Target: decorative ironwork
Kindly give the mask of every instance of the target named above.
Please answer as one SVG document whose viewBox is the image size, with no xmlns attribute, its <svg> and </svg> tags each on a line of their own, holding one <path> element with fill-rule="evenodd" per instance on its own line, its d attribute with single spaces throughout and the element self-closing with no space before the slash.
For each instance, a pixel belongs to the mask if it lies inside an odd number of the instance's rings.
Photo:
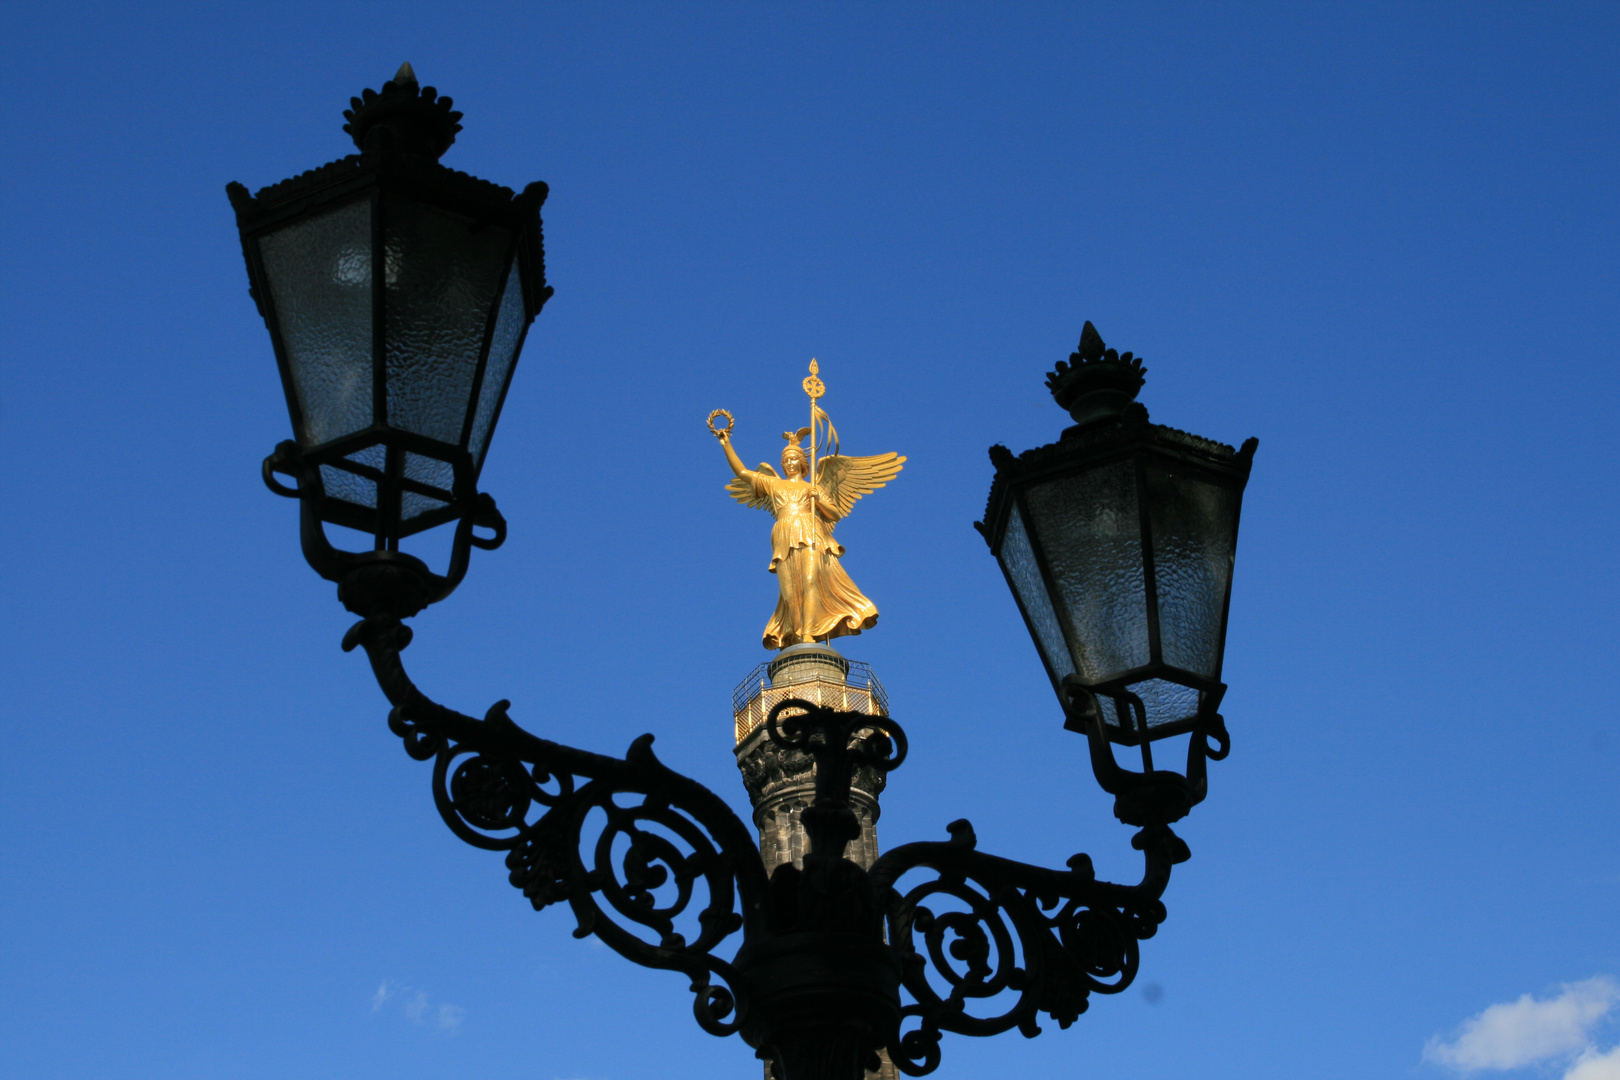
<svg viewBox="0 0 1620 1080">
<path fill-rule="evenodd" d="M 594 935 L 624 957 L 644 966 L 678 971 L 689 977 L 697 1023 L 716 1036 L 737 1032 L 743 1016 L 734 966 L 714 954 L 717 947 L 738 930 L 757 937 L 767 883 L 763 867 L 747 828 L 721 799 L 698 783 L 669 769 L 653 755 L 651 734 L 636 739 L 623 759 L 598 755 L 538 738 L 518 727 L 507 715 L 508 701 L 496 702 L 481 722 L 437 704 L 415 688 L 399 657 L 413 635 L 396 619 L 363 619 L 346 634 L 344 648 L 364 647 L 380 685 L 393 706 L 388 723 L 413 759 L 433 762 L 432 794 L 443 821 L 460 839 L 478 848 L 505 852 L 509 878 L 537 910 L 565 901 L 577 919 L 576 937 Z M 702 892 L 707 900 L 695 916 L 688 915 Z"/>
<path fill-rule="evenodd" d="M 634 741 L 622 760 L 557 744 L 519 729 L 500 700 L 479 721 L 435 703 L 412 684 L 399 656 L 413 635 L 400 618 L 444 594 L 465 571 L 469 547 L 498 544 L 505 525 L 487 496 L 459 527 L 449 575 L 442 578 L 401 552 L 340 553 L 326 545 L 318 504 L 320 475 L 286 442 L 265 466 L 297 480 L 306 556 L 363 618 L 343 639 L 346 651 L 363 646 L 391 709 L 388 724 L 413 759 L 433 762 L 432 798 L 451 832 L 475 847 L 504 853 L 510 881 L 536 909 L 567 902 L 579 937 L 593 935 L 633 962 L 686 975 L 698 1024 L 714 1035 L 739 1034 L 775 1067 L 778 1080 L 857 1080 L 881 1049 L 907 1075 L 924 1075 L 939 1066 L 944 1032 L 988 1037 L 1014 1028 L 1033 1037 L 1043 1012 L 1066 1028 L 1087 1008 L 1091 993 L 1119 993 L 1136 977 L 1139 941 L 1151 937 L 1166 915 L 1160 900 L 1173 866 L 1190 854 L 1169 826 L 1205 796 L 1207 760 L 1226 757 L 1230 742 L 1219 714 L 1202 714 L 1189 747 L 1186 775 L 1158 769 L 1124 770 L 1114 760 L 1097 695 L 1075 678 L 1062 684 L 1070 727 L 1086 732 L 1097 782 L 1116 797 L 1115 816 L 1141 828 L 1132 841 L 1147 859 L 1143 880 L 1131 887 L 1097 881 L 1085 854 L 1056 871 L 981 853 L 967 821 L 950 825 L 951 840 L 898 846 L 865 871 L 845 851 L 861 833 L 851 782 L 875 791 L 907 755 L 907 741 L 869 668 L 854 672 L 869 688 L 843 688 L 883 712 L 830 708 L 816 700 L 817 680 L 769 688 L 769 673 L 756 672 L 774 699 L 758 725 L 776 755 L 814 760 L 814 798 L 799 814 L 810 844 L 801 866 L 786 861 L 768 875 L 749 829 L 720 797 L 656 759 L 649 734 Z M 494 530 L 490 539 L 472 534 L 474 524 Z M 718 950 L 732 942 L 738 947 L 729 961 Z"/>
<path fill-rule="evenodd" d="M 867 768 L 884 775 L 901 765 L 908 754 L 908 742 L 902 728 L 888 716 L 832 710 L 798 699 L 790 699 L 775 706 L 767 717 L 766 728 L 770 740 L 781 749 L 811 754 L 816 763 L 815 800 L 801 817 L 811 846 L 807 857 L 842 859 L 846 844 L 859 835 L 859 825 L 850 806 L 850 786 L 856 769 Z"/>
<path fill-rule="evenodd" d="M 1166 914 L 1160 898 L 1168 882 L 1171 865 L 1186 858 L 1186 847 L 1165 824 L 1142 829 L 1132 843 L 1146 854 L 1146 872 L 1140 885 L 1126 886 L 1096 881 L 1090 856 L 1078 853 L 1061 872 L 980 853 L 970 822 L 961 819 L 949 825 L 950 841 L 903 844 L 881 857 L 871 870 L 873 884 L 886 898 L 890 944 L 903 959 L 903 986 L 912 1001 L 901 1008 L 904 1031 L 888 1049 L 891 1060 L 907 1075 L 926 1075 L 939 1065 L 942 1032 L 988 1037 L 1016 1028 L 1028 1038 L 1039 1034 L 1038 1014 L 1044 1012 L 1065 1029 L 1088 1008 L 1090 993 L 1116 994 L 1132 984 L 1139 964 L 1138 941 L 1153 936 Z M 933 870 L 933 878 L 901 888 L 899 880 L 916 869 Z"/>
<path fill-rule="evenodd" d="M 815 762 L 815 798 L 802 817 L 810 844 L 802 869 L 786 862 L 768 878 L 746 825 L 711 791 L 658 761 L 645 734 L 619 760 L 540 739 L 515 725 L 501 700 L 479 721 L 433 702 L 412 684 L 399 657 L 413 635 L 396 617 L 359 621 L 344 638 L 345 650 L 363 647 L 392 709 L 388 724 L 413 759 L 433 762 L 433 800 L 451 832 L 474 847 L 505 852 L 510 881 L 536 909 L 567 902 L 576 919 L 575 937 L 595 936 L 632 962 L 688 976 L 696 1022 L 713 1035 L 741 1034 L 788 1079 L 855 1076 L 880 1048 L 909 1076 L 937 1068 L 943 1032 L 988 1037 L 1014 1028 L 1033 1037 L 1043 1011 L 1066 1028 L 1087 1008 L 1090 993 L 1119 993 L 1136 975 L 1139 945 L 1166 918 L 1161 898 L 1173 864 L 1189 857 L 1184 843 L 1162 822 L 1149 823 L 1132 841 L 1147 857 L 1143 881 L 1134 887 L 1098 882 L 1087 855 L 1075 855 L 1063 871 L 1036 867 L 981 853 L 968 821 L 952 823 L 949 841 L 912 843 L 893 849 L 867 872 L 845 857 L 846 845 L 860 834 L 850 789 L 857 771 L 885 774 L 905 762 L 908 744 L 903 729 L 886 715 L 834 710 L 800 698 L 779 702 L 765 718 L 765 735 L 780 752 L 809 755 Z M 729 962 L 716 951 L 740 930 L 742 942 Z"/>
</svg>

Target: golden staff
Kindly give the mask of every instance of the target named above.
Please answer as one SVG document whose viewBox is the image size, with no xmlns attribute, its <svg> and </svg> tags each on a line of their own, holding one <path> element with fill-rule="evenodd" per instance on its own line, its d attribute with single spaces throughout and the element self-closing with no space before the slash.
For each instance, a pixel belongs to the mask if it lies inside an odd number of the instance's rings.
<svg viewBox="0 0 1620 1080">
<path fill-rule="evenodd" d="M 810 398 L 810 438 L 811 436 L 808 479 L 812 486 L 812 501 L 814 497 L 814 488 L 816 480 L 815 468 L 817 445 L 817 417 L 818 409 L 817 400 L 824 395 L 825 386 L 818 376 L 819 369 L 816 359 L 812 358 L 809 365 L 809 375 L 802 382 L 803 389 Z"/>
<path fill-rule="evenodd" d="M 810 360 L 810 374 L 805 377 L 804 388 L 810 397 L 810 473 L 805 479 L 810 482 L 810 519 L 815 520 L 816 515 L 815 500 L 816 494 L 815 471 L 815 432 L 816 426 L 815 415 L 821 411 L 816 404 L 816 398 L 820 398 L 826 391 L 826 384 L 816 377 L 816 372 L 820 371 L 815 362 L 815 355 Z"/>
</svg>

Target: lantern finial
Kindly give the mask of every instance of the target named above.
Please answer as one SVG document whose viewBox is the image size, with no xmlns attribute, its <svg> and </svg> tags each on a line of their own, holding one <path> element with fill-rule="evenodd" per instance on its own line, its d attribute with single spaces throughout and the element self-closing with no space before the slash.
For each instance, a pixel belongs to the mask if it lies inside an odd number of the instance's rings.
<svg viewBox="0 0 1620 1080">
<path fill-rule="evenodd" d="M 1127 352 L 1122 355 L 1107 347 L 1091 322 L 1086 321 L 1077 351 L 1071 354 L 1067 362 L 1059 361 L 1047 379 L 1047 385 L 1057 403 L 1068 411 L 1077 424 L 1082 426 L 1118 416 L 1135 397 L 1145 382 L 1145 370 L 1140 359 Z"/>
<path fill-rule="evenodd" d="M 392 80 L 384 83 L 381 92 L 365 89 L 360 97 L 351 99 L 351 109 L 346 111 L 344 131 L 351 135 L 357 147 L 365 150 L 367 136 L 374 129 L 385 129 L 392 135 L 396 148 L 404 153 L 436 161 L 449 147 L 462 127 L 459 122 L 463 114 L 452 109 L 452 98 L 439 96 L 433 87 L 421 87 L 410 63 L 404 62 Z"/>
</svg>

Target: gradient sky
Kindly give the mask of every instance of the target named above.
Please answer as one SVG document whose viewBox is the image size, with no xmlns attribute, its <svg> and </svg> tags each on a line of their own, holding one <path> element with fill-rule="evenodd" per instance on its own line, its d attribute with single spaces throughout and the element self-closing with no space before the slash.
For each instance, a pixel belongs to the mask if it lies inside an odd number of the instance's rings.
<svg viewBox="0 0 1620 1080">
<path fill-rule="evenodd" d="M 1620 6 L 1563 4 L 76 4 L 19 4 L 0 16 L 6 167 L 0 171 L 0 536 L 4 755 L 0 793 L 0 1074 L 21 1078 L 757 1078 L 747 1047 L 700 1032 L 681 977 L 635 968 L 510 889 L 500 858 L 457 842 L 432 809 L 427 769 L 402 753 L 364 661 L 337 647 L 350 618 L 298 554 L 295 507 L 262 488 L 258 463 L 289 430 L 270 345 L 250 300 L 224 183 L 261 187 L 350 152 L 340 111 L 406 61 L 467 113 L 447 164 L 514 187 L 544 178 L 548 273 L 557 293 L 532 329 L 483 478 L 512 527 L 450 600 L 417 618 L 411 670 L 430 695 L 475 715 L 499 697 L 536 734 L 611 754 L 652 730 L 664 761 L 747 806 L 730 754 L 729 691 L 755 663 L 773 599 L 765 518 L 731 503 L 705 414 L 729 407 L 745 461 L 770 457 L 804 412 L 798 380 L 816 355 L 847 453 L 905 452 L 907 469 L 840 528 L 849 571 L 884 614 L 843 652 L 874 664 L 914 750 L 885 793 L 881 842 L 942 838 L 948 820 L 971 817 L 985 850 L 1055 866 L 1084 849 L 1106 878 L 1133 881 L 1140 864 L 1059 712 L 999 571 L 978 535 L 994 441 L 1021 450 L 1053 440 L 1068 421 L 1041 384 L 1091 318 L 1109 344 L 1145 356 L 1153 419 L 1230 443 L 1260 437 L 1240 538 L 1225 671 L 1233 751 L 1181 833 L 1191 846 L 1134 989 L 1033 1040 L 947 1038 L 940 1075 L 1353 1080 L 1457 1075 L 1609 1077 L 1620 954 L 1617 374 L 1620 333 Z M 1494 1053 L 1492 1031 L 1521 1015 L 1566 1037 Z"/>
</svg>

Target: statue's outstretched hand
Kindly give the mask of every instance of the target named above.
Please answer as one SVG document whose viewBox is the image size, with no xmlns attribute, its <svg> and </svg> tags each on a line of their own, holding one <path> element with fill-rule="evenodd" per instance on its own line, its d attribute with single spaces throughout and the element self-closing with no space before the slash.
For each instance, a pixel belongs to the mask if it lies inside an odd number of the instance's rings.
<svg viewBox="0 0 1620 1080">
<path fill-rule="evenodd" d="M 735 423 L 731 413 L 724 409 L 717 409 L 710 413 L 707 419 L 707 425 L 712 434 L 723 444 L 729 444 L 729 435 Z M 717 428 L 714 423 L 715 417 L 724 416 L 727 424 L 722 428 Z"/>
</svg>

